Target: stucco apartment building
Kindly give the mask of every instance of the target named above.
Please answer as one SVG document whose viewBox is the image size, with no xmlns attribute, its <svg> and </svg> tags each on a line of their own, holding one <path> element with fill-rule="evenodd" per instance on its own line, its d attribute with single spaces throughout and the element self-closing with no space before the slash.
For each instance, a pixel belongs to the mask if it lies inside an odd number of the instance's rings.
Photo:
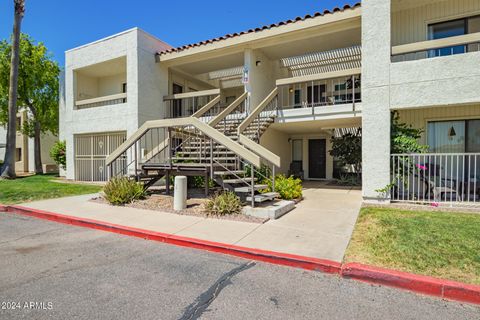
<svg viewBox="0 0 480 320">
<path fill-rule="evenodd" d="M 16 174 L 26 174 L 35 172 L 34 151 L 34 139 L 30 138 L 19 130 L 17 130 L 16 139 L 15 166 Z M 49 152 L 54 143 L 58 138 L 51 134 L 43 134 L 41 138 L 41 155 L 44 173 L 58 172 L 58 169 L 55 163 L 51 158 Z M 0 161 L 3 161 L 5 156 L 6 140 L 7 131 L 6 126 L 0 126 Z M 17 113 L 17 129 L 19 129 L 28 116 L 28 111 L 22 110 Z"/>
<path fill-rule="evenodd" d="M 479 201 L 480 167 L 480 2 L 468 0 L 366 0 L 361 3 L 350 5 L 175 48 L 139 29 L 133 29 L 66 51 L 65 84 L 61 108 L 60 139 L 67 140 L 67 178 L 79 180 L 105 180 L 114 175 L 131 174 L 152 183 L 173 170 L 203 172 L 235 190 L 253 194 L 257 188 L 252 177 L 244 175 L 245 164 L 258 168 L 264 163 L 277 173 L 300 175 L 306 180 L 331 179 L 341 170 L 329 154 L 331 137 L 361 129 L 363 157 L 363 196 L 366 201 L 460 201 L 469 203 Z M 420 142 L 430 146 L 427 154 L 392 155 L 390 149 L 391 111 L 397 111 L 402 122 L 424 130 Z M 389 191 L 379 191 L 392 183 Z"/>
</svg>

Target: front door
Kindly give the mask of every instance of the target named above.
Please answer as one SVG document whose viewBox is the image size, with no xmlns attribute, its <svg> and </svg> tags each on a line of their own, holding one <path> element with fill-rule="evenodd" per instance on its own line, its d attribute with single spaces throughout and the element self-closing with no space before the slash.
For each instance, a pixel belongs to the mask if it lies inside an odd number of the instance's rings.
<svg viewBox="0 0 480 320">
<path fill-rule="evenodd" d="M 316 179 L 326 179 L 326 139 L 313 139 L 309 141 L 309 178 Z"/>
</svg>

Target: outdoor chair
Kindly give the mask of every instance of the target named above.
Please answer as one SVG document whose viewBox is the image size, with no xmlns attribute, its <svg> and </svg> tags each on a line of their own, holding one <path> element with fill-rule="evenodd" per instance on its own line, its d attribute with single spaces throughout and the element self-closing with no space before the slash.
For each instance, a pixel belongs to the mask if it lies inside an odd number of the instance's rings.
<svg viewBox="0 0 480 320">
<path fill-rule="evenodd" d="M 294 178 L 298 178 L 302 180 L 304 180 L 304 174 L 302 161 L 292 161 L 288 172 L 288 176 L 293 176 Z"/>
</svg>

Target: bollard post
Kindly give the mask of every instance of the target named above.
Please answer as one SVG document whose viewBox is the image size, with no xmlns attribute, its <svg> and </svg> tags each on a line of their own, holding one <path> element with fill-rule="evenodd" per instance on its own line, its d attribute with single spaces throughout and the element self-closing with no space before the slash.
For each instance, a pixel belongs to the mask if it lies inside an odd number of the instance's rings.
<svg viewBox="0 0 480 320">
<path fill-rule="evenodd" d="M 187 192 L 187 177 L 185 176 L 176 176 L 175 178 L 174 191 L 174 205 L 173 209 L 176 210 L 182 210 L 186 208 Z"/>
</svg>

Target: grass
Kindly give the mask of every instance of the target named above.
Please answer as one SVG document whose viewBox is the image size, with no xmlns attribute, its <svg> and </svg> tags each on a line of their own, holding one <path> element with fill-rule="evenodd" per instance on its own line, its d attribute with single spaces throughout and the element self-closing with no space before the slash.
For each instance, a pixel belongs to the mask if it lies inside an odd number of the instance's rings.
<svg viewBox="0 0 480 320">
<path fill-rule="evenodd" d="M 352 239 L 347 250 L 345 258 L 345 262 L 357 262 L 409 272 L 480 285 L 480 215 L 476 214 L 427 211 L 414 211 L 380 208 L 362 208 Z"/>
<path fill-rule="evenodd" d="M 0 204 L 15 204 L 32 201 L 46 199 L 77 195 L 100 192 L 101 187 L 97 186 L 82 184 L 64 183 L 55 181 L 56 177 L 53 175 L 33 175 L 35 176 L 21 177 L 14 180 L 0 180 Z"/>
</svg>

